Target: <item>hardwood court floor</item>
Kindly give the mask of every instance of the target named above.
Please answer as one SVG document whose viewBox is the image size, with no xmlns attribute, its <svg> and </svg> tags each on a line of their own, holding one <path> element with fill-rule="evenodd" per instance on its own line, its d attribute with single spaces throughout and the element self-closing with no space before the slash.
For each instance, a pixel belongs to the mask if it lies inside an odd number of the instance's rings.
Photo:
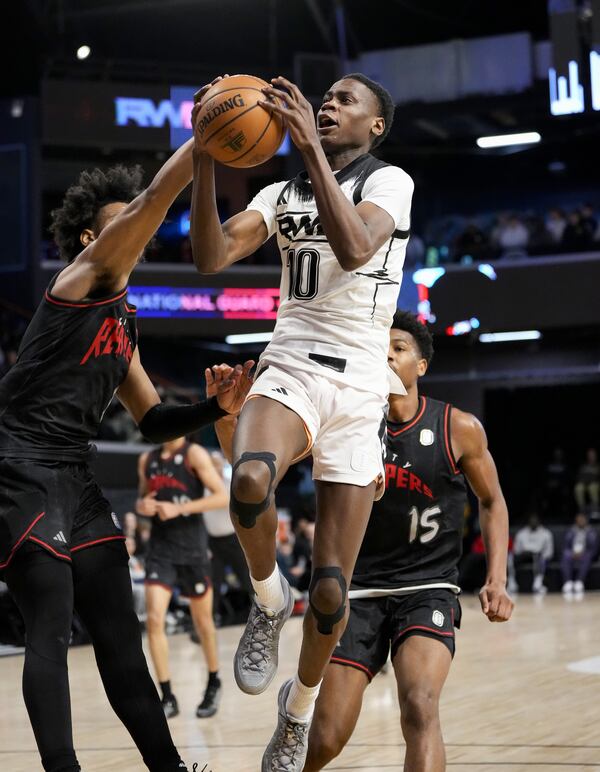
<svg viewBox="0 0 600 772">
<path fill-rule="evenodd" d="M 538 772 L 542 770 L 600 770 L 600 594 L 589 594 L 581 601 L 568 602 L 556 595 L 537 600 L 528 596 L 519 597 L 513 621 L 505 625 L 492 625 L 481 615 L 474 597 L 463 597 L 463 629 L 458 635 L 457 653 L 442 700 L 442 718 L 450 770 L 474 772 Z M 172 681 L 182 714 L 170 722 L 175 741 L 191 772 L 194 761 L 206 772 L 256 772 L 275 723 L 277 690 L 283 679 L 293 675 L 300 641 L 300 621 L 294 618 L 282 632 L 280 670 L 274 685 L 264 694 L 254 698 L 240 693 L 233 682 L 231 662 L 241 628 L 228 628 L 220 632 L 220 648 L 225 689 L 220 711 L 214 718 L 201 721 L 193 717 L 203 679 L 199 650 L 185 635 L 172 636 Z M 75 739 L 84 772 L 143 772 L 144 768 L 129 738 L 107 704 L 89 646 L 70 651 Z M 401 770 L 404 750 L 399 727 L 394 678 L 391 673 L 377 677 L 368 689 L 362 716 L 349 746 L 328 770 Z M 0 771 L 5 772 L 30 772 L 41 769 L 20 693 L 22 657 L 0 658 Z"/>
</svg>

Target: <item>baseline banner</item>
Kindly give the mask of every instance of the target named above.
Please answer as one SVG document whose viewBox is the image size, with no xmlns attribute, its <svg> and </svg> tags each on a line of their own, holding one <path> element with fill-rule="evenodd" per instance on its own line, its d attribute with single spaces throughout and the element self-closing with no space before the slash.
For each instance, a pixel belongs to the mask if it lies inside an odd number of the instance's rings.
<svg viewBox="0 0 600 772">
<path fill-rule="evenodd" d="M 128 301 L 136 307 L 138 317 L 183 319 L 189 318 L 244 320 L 275 320 L 279 306 L 279 288 L 194 288 L 151 286 L 130 286 L 128 292 Z"/>
</svg>

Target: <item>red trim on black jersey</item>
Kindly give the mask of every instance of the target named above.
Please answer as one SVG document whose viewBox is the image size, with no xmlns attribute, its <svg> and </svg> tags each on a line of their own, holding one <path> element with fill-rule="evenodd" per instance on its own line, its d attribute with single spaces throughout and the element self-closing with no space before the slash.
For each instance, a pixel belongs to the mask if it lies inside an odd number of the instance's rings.
<svg viewBox="0 0 600 772">
<path fill-rule="evenodd" d="M 449 461 L 451 470 L 455 474 L 460 474 L 460 470 L 457 466 L 452 449 L 450 437 L 450 423 L 451 405 L 447 402 L 444 412 L 444 436 L 446 453 Z"/>
<path fill-rule="evenodd" d="M 342 658 L 341 657 L 331 656 L 329 661 L 331 662 L 347 666 L 353 667 L 362 671 L 368 676 L 370 681 L 374 678 L 374 674 L 365 666 L 358 662 Z"/>
<path fill-rule="evenodd" d="M 124 303 L 126 311 L 130 313 L 134 313 L 134 315 L 137 311 L 137 308 L 135 307 L 129 306 L 129 304 L 125 301 Z"/>
<path fill-rule="evenodd" d="M 26 530 L 21 536 L 15 544 L 11 550 L 6 561 L 0 565 L 0 570 L 4 569 L 8 566 L 15 554 L 17 550 L 24 540 L 28 537 L 30 533 L 33 528 L 41 518 L 45 515 L 45 511 L 42 511 L 34 520 Z"/>
<path fill-rule="evenodd" d="M 82 544 L 75 547 L 71 548 L 71 554 L 85 548 L 93 546 L 99 544 L 115 540 L 124 540 L 127 538 L 123 535 L 112 535 L 114 536 L 105 537 L 88 542 Z"/>
<path fill-rule="evenodd" d="M 412 421 L 402 428 L 396 431 L 393 431 L 388 427 L 387 431 L 390 436 L 395 437 L 405 432 L 411 428 L 420 421 L 425 411 L 427 400 L 425 396 L 421 396 L 420 398 L 422 402 L 421 407 L 417 414 Z"/>
<path fill-rule="evenodd" d="M 67 561 L 72 563 L 71 557 L 58 552 L 50 545 L 37 538 L 33 536 L 29 536 L 28 539 L 34 542 L 50 552 L 56 557 Z"/>
<path fill-rule="evenodd" d="M 46 290 L 44 297 L 48 301 L 59 306 L 75 308 L 86 308 L 107 305 L 115 302 L 123 298 L 127 293 L 127 288 L 121 291 L 121 292 L 102 300 L 96 301 L 83 301 L 76 303 L 69 302 L 58 299 L 50 294 L 49 290 Z"/>
<path fill-rule="evenodd" d="M 446 637 L 455 637 L 454 631 L 448 632 L 440 630 L 441 629 L 432 628 L 422 625 L 411 625 L 399 633 L 395 638 L 392 644 L 392 646 L 396 644 L 401 638 L 404 635 L 410 631 L 415 630 L 422 630 L 439 636 Z"/>
</svg>

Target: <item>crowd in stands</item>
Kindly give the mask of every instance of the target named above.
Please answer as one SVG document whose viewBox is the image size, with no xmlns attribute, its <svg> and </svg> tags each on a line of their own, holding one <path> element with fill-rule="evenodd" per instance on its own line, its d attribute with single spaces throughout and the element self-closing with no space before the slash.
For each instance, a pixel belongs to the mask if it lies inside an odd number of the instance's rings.
<svg viewBox="0 0 600 772">
<path fill-rule="evenodd" d="M 600 226 L 592 205 L 586 203 L 567 212 L 557 206 L 542 214 L 534 211 L 520 212 L 505 212 L 466 218 L 462 216 L 447 216 L 428 223 L 424 230 L 424 238 L 413 233 L 407 252 L 407 265 L 414 266 L 453 262 L 464 263 L 511 258 L 515 259 L 545 255 L 583 252 L 600 249 Z"/>
<path fill-rule="evenodd" d="M 586 581 L 593 563 L 597 559 L 600 540 L 597 528 L 590 524 L 586 515 L 578 512 L 572 525 L 565 531 L 559 534 L 561 544 L 556 544 L 554 532 L 542 524 L 536 514 L 531 516 L 527 526 L 520 528 L 516 533 L 513 550 L 509 564 L 509 591 L 519 592 L 518 572 L 520 568 L 529 569 L 533 578 L 532 589 L 535 594 L 546 594 L 547 588 L 544 583 L 548 562 L 555 556 L 562 582 L 562 592 L 566 597 L 577 596 L 582 597 L 586 587 Z"/>
<path fill-rule="evenodd" d="M 577 510 L 589 516 L 594 520 L 600 519 L 600 464 L 598 458 L 598 451 L 594 448 L 588 448 L 582 458 L 575 464 L 570 463 L 561 447 L 555 447 L 544 469 L 539 507 L 544 517 L 555 522 L 564 522 L 575 506 Z"/>
<path fill-rule="evenodd" d="M 544 255 L 576 253 L 600 249 L 600 222 L 591 203 L 585 203 L 573 208 L 554 207 L 543 213 L 536 211 L 511 211 L 481 214 L 470 217 L 455 214 L 436 218 L 422 224 L 414 223 L 407 250 L 406 265 L 410 268 L 451 263 L 467 263 L 511 258 L 515 259 Z M 144 252 L 144 261 L 152 263 L 193 263 L 189 236 L 163 237 L 160 230 Z M 280 261 L 278 250 L 267 245 L 243 261 L 247 265 L 279 265 Z M 45 241 L 42 246 L 44 259 L 58 259 L 58 252 L 53 242 Z"/>
<path fill-rule="evenodd" d="M 542 596 L 548 589 L 561 590 L 567 598 L 582 598 L 587 587 L 600 590 L 600 465 L 596 448 L 588 448 L 576 469 L 571 471 L 563 449 L 558 447 L 553 450 L 551 457 L 544 470 L 543 491 L 538 507 L 545 521 L 537 511 L 530 513 L 526 525 L 511 531 L 509 550 L 509 591 L 514 593 L 524 588 Z M 481 534 L 477 534 L 468 546 L 461 567 L 461 586 L 467 590 L 475 589 L 481 584 L 485 569 L 485 550 Z"/>
</svg>

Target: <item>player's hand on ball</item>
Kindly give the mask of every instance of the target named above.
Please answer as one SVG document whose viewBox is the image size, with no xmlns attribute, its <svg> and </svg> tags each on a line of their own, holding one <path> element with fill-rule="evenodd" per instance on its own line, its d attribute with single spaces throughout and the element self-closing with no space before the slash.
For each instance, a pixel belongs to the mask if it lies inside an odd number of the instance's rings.
<svg viewBox="0 0 600 772">
<path fill-rule="evenodd" d="M 211 82 L 200 88 L 194 95 L 194 105 L 191 116 L 191 122 L 194 134 L 194 138 L 197 139 L 197 134 L 196 130 L 198 118 L 198 114 L 202 106 L 202 102 L 205 95 L 214 85 L 224 78 L 229 77 L 230 76 L 226 74 L 217 77 Z M 200 142 L 195 141 L 195 148 L 197 151 L 204 152 L 203 147 Z"/>
<path fill-rule="evenodd" d="M 160 520 L 164 521 L 178 517 L 181 513 L 179 505 L 171 502 L 161 501 L 156 503 L 157 514 Z"/>
<path fill-rule="evenodd" d="M 136 512 L 141 515 L 148 516 L 155 516 L 157 512 L 157 503 L 155 499 L 156 492 L 152 492 L 142 498 L 138 498 L 136 502 Z"/>
<path fill-rule="evenodd" d="M 254 360 L 248 360 L 243 365 L 237 365 L 233 368 L 225 364 L 218 365 L 206 369 L 205 373 L 206 379 L 206 397 L 216 396 L 220 407 L 233 416 L 239 414 L 253 381 L 250 372 L 255 363 Z"/>
<path fill-rule="evenodd" d="M 489 582 L 484 585 L 479 594 L 481 606 L 483 612 L 491 622 L 505 622 L 510 619 L 514 606 L 514 602 L 508 594 L 505 585 L 500 582 Z"/>
<path fill-rule="evenodd" d="M 271 80 L 273 85 L 262 89 L 267 99 L 258 103 L 269 112 L 275 113 L 281 117 L 288 128 L 291 139 L 301 152 L 315 146 L 320 146 L 313 108 L 297 86 L 285 78 L 280 76 Z"/>
</svg>

